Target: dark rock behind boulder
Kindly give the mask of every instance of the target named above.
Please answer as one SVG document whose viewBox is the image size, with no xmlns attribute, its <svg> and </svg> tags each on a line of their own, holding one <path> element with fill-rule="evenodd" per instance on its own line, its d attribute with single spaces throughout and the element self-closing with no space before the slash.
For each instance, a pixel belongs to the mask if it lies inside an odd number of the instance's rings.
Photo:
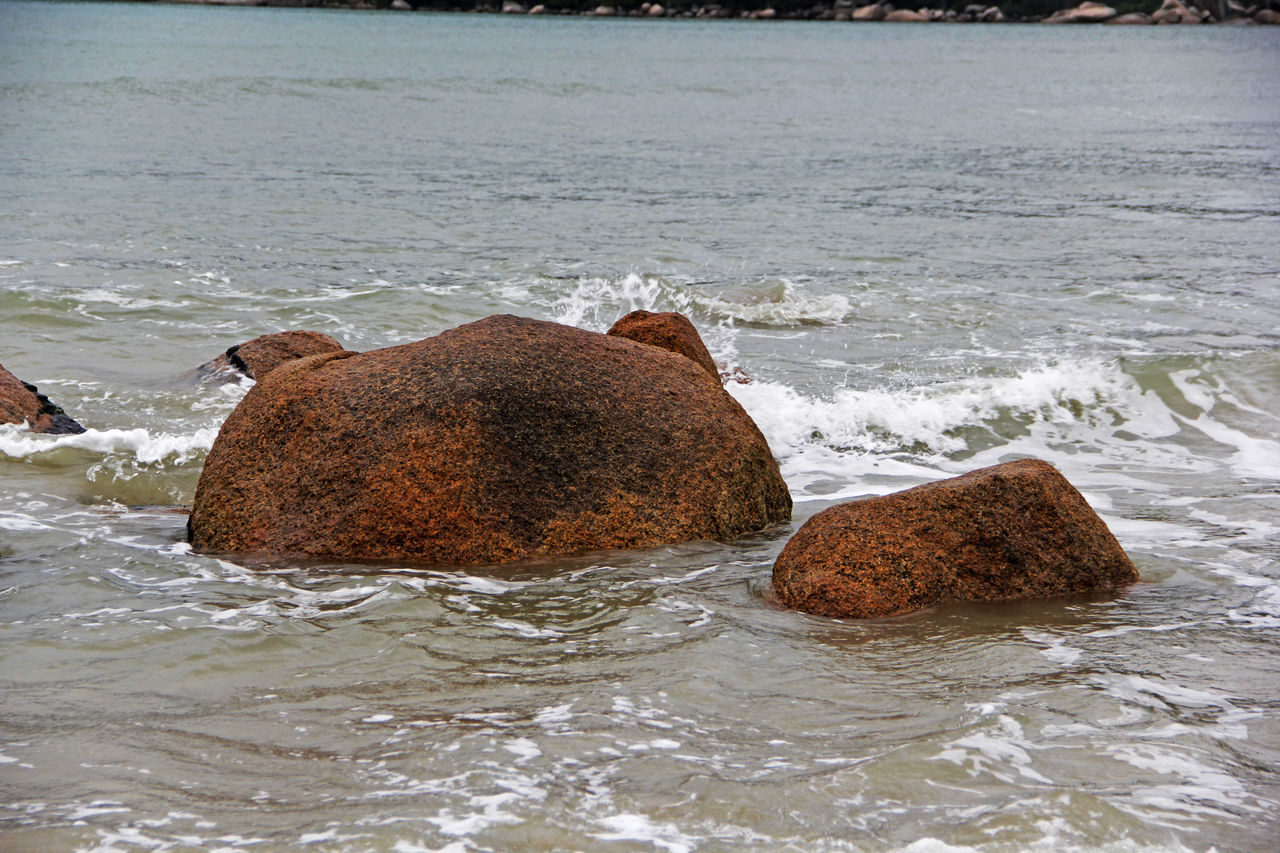
<svg viewBox="0 0 1280 853">
<path fill-rule="evenodd" d="M 202 377 L 235 371 L 258 381 L 281 364 L 294 359 L 322 353 L 343 351 L 342 345 L 330 336 L 319 332 L 306 330 L 293 330 L 263 335 L 241 344 L 230 347 L 221 355 L 196 369 L 198 375 Z"/>
<path fill-rule="evenodd" d="M 227 419 L 206 461 L 190 520 L 191 539 L 197 550 L 315 555 L 361 559 L 406 559 L 451 564 L 502 562 L 539 554 L 640 547 L 697 539 L 729 539 L 790 518 L 791 500 L 768 445 L 747 414 L 704 369 L 683 357 L 625 339 L 513 316 L 494 316 L 412 344 L 359 354 L 328 353 L 283 364 L 259 382 Z"/>
<path fill-rule="evenodd" d="M 773 586 L 780 601 L 789 607 L 824 616 L 861 618 L 897 615 L 953 600 L 998 601 L 1112 590 L 1137 581 L 1138 573 L 1109 530 L 1074 487 L 1054 468 L 1041 460 L 1027 459 L 998 465 L 887 496 L 856 501 L 829 508 L 810 519 L 787 544 L 774 565 Z"/>
<path fill-rule="evenodd" d="M 638 309 L 619 319 L 608 331 L 608 335 L 625 338 L 671 351 L 685 356 L 701 366 L 719 381 L 720 375 L 715 363 L 695 327 L 684 315 L 673 312 L 655 313 Z"/>
<path fill-rule="evenodd" d="M 62 408 L 54 404 L 33 385 L 20 380 L 0 365 L 0 423 L 27 423 L 33 432 L 49 434 L 80 434 L 87 430 L 65 413 Z"/>
</svg>

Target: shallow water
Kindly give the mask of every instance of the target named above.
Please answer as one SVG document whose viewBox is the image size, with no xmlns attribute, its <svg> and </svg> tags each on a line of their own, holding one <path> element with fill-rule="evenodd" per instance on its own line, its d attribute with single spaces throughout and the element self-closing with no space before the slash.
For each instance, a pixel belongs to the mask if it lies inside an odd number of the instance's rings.
<svg viewBox="0 0 1280 853">
<path fill-rule="evenodd" d="M 0 3 L 0 360 L 91 428 L 84 436 L 39 436 L 0 426 L 0 848 L 22 850 L 776 850 L 1271 849 L 1280 830 L 1280 438 L 1280 99 L 1280 34 L 1271 29 L 917 27 L 572 20 L 90 4 Z M 190 553 L 184 517 L 205 453 L 245 385 L 192 382 L 185 372 L 234 343 L 281 328 L 317 328 L 360 350 L 414 340 L 501 311 L 603 329 L 631 308 L 685 311 L 719 359 L 754 379 L 730 388 L 765 431 L 797 503 L 793 522 L 747 539 L 460 570 L 417 566 L 241 563 Z M 1087 495 L 1140 567 L 1144 583 L 1110 598 L 943 608 L 893 620 L 849 623 L 785 612 L 770 601 L 769 567 L 790 532 L 821 508 L 1029 454 L 1051 460 Z"/>
</svg>

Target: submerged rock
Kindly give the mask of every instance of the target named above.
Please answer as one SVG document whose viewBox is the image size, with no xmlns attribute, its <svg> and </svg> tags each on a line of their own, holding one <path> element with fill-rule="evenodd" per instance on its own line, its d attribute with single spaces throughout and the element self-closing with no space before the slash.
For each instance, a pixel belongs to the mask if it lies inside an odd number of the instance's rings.
<svg viewBox="0 0 1280 853">
<path fill-rule="evenodd" d="M 1041 460 L 1025 459 L 986 468 L 891 495 L 841 504 L 815 515 L 790 540 L 775 563 L 772 585 L 779 599 L 789 607 L 824 616 L 862 618 L 898 615 L 953 600 L 998 601 L 1112 590 L 1139 580 L 1137 571 L 1106 526 L 1077 491 L 1056 469 Z"/>
<path fill-rule="evenodd" d="M 323 333 L 305 330 L 292 330 L 259 336 L 245 343 L 228 348 L 224 354 L 197 368 L 197 376 L 206 376 L 233 371 L 240 373 L 252 379 L 259 380 L 283 363 L 295 359 L 327 352 L 341 352 L 345 350 L 338 341 Z"/>
<path fill-rule="evenodd" d="M 80 434 L 86 431 L 84 427 L 65 414 L 62 408 L 54 404 L 33 385 L 22 381 L 0 365 L 0 423 L 28 424 L 30 431 L 47 434 Z"/>
<path fill-rule="evenodd" d="M 655 313 L 638 309 L 619 319 L 606 333 L 611 336 L 625 338 L 660 348 L 683 355 L 700 365 L 710 374 L 719 380 L 720 374 L 715 363 L 693 324 L 684 315 L 674 312 Z"/>
<path fill-rule="evenodd" d="M 694 361 L 649 345 L 551 323 L 502 315 L 466 325 L 412 344 L 364 353 L 327 353 L 283 364 L 253 387 L 221 428 L 200 479 L 188 528 L 197 550 L 320 555 L 339 558 L 408 559 L 453 564 L 509 561 L 531 555 L 646 546 L 698 539 L 730 539 L 790 518 L 791 499 L 764 437 L 740 405 Z"/>
</svg>

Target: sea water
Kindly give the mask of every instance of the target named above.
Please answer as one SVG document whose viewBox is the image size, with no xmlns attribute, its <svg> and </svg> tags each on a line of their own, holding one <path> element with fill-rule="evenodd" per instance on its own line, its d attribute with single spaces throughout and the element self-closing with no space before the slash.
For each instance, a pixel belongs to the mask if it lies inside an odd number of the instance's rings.
<svg viewBox="0 0 1280 853">
<path fill-rule="evenodd" d="M 0 16 L 0 361 L 87 426 L 83 436 L 44 436 L 0 426 L 0 848 L 7 850 L 797 850 L 1267 850 L 1280 832 L 1280 29 L 972 27 L 553 19 L 115 4 L 4 3 Z M 251 383 L 193 380 L 188 371 L 234 344 L 277 329 L 316 328 L 358 351 L 404 343 L 501 311 L 601 330 L 635 308 L 687 313 L 719 361 L 751 379 L 727 386 L 765 432 L 795 499 L 794 521 L 746 538 L 474 568 L 237 562 L 190 551 L 183 512 L 219 426 Z M 1086 495 L 1137 563 L 1143 583 L 1111 596 L 934 609 L 898 619 L 844 622 L 785 611 L 770 596 L 770 566 L 789 534 L 821 508 L 1024 456 L 1049 459 Z"/>
</svg>

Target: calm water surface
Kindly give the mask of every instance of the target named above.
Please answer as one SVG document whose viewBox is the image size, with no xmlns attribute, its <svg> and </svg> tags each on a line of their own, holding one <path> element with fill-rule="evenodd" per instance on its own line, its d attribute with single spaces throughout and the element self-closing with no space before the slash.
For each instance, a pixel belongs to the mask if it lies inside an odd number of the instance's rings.
<svg viewBox="0 0 1280 853">
<path fill-rule="evenodd" d="M 1280 834 L 1280 33 L 1275 28 L 932 27 L 565 20 L 165 6 L 3 2 L 0 17 L 0 360 L 92 428 L 82 437 L 51 437 L 0 426 L 0 848 L 7 850 L 623 851 L 764 850 L 1271 850 Z M 765 431 L 797 502 L 794 522 L 748 539 L 462 570 L 414 566 L 243 564 L 190 552 L 183 513 L 218 427 L 247 388 L 191 381 L 184 373 L 234 343 L 281 328 L 318 328 L 359 351 L 414 340 L 501 311 L 602 330 L 632 308 L 686 311 L 719 359 L 754 378 L 731 389 Z M 1145 582 L 1112 598 L 944 608 L 890 621 L 842 622 L 783 611 L 769 601 L 769 567 L 791 531 L 822 507 L 1030 454 L 1051 460 L 1087 495 L 1137 562 Z"/>
</svg>

